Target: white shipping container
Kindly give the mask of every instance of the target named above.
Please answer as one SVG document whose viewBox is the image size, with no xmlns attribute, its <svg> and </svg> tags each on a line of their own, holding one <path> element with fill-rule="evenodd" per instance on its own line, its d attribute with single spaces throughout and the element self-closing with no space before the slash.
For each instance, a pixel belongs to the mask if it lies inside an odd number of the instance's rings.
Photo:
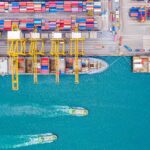
<svg viewBox="0 0 150 150">
<path fill-rule="evenodd" d="M 101 6 L 101 2 L 94 2 L 94 5 L 98 5 Z"/>
<path fill-rule="evenodd" d="M 77 39 L 82 37 L 80 32 L 72 32 L 72 33 L 71 37 Z"/>
<path fill-rule="evenodd" d="M 25 33 L 25 38 L 30 38 L 30 34 L 29 33 Z"/>
<path fill-rule="evenodd" d="M 119 11 L 116 11 L 116 15 L 119 15 L 120 14 Z"/>
<path fill-rule="evenodd" d="M 15 39 L 13 40 L 18 40 L 22 38 L 23 36 L 21 32 L 22 31 L 8 31 L 7 34 L 7 39 L 11 40 Z"/>
<path fill-rule="evenodd" d="M 66 64 L 65 63 L 65 59 L 64 58 L 60 58 L 59 61 L 59 69 L 63 74 L 65 72 Z"/>
<path fill-rule="evenodd" d="M 142 59 L 133 59 L 133 62 L 136 63 L 141 63 L 142 61 Z"/>
<path fill-rule="evenodd" d="M 52 34 L 52 38 L 61 39 L 62 37 L 62 33 L 60 32 L 53 32 Z"/>
<path fill-rule="evenodd" d="M 30 38 L 35 39 L 40 39 L 40 33 L 32 32 L 30 34 Z"/>
<path fill-rule="evenodd" d="M 116 15 L 116 19 L 119 19 L 119 15 Z"/>
<path fill-rule="evenodd" d="M 91 31 L 90 34 L 90 38 L 92 39 L 96 39 L 97 37 L 97 32 L 93 31 Z"/>
<path fill-rule="evenodd" d="M 39 63 L 36 64 L 37 69 L 41 69 L 41 64 Z"/>
<path fill-rule="evenodd" d="M 98 14 L 102 12 L 98 10 L 94 10 L 94 14 Z"/>
<path fill-rule="evenodd" d="M 143 65 L 141 64 L 134 64 L 134 69 L 142 69 L 143 67 Z"/>
<path fill-rule="evenodd" d="M 48 38 L 48 33 L 41 33 L 41 38 Z"/>
<path fill-rule="evenodd" d="M 70 38 L 71 37 L 70 33 L 66 33 L 65 36 L 66 38 Z"/>
<path fill-rule="evenodd" d="M 8 74 L 8 62 L 6 58 L 1 58 L 0 61 L 0 75 L 3 75 Z"/>
<path fill-rule="evenodd" d="M 83 32 L 81 33 L 83 38 L 89 38 L 89 32 Z"/>
</svg>

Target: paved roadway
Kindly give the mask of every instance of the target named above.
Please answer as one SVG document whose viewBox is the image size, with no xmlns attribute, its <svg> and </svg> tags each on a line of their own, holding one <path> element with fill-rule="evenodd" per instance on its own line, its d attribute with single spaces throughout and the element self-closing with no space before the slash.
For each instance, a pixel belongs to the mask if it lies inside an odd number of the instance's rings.
<svg viewBox="0 0 150 150">
<path fill-rule="evenodd" d="M 104 35 L 99 35 L 101 36 L 97 39 L 86 39 L 85 42 L 85 54 L 88 56 L 94 56 L 92 55 L 96 56 L 100 54 L 101 52 L 101 55 L 113 55 L 115 53 L 116 49 L 116 45 L 112 42 L 112 38 L 111 36 L 107 37 L 104 37 Z M 0 48 L 1 49 L 0 52 L 1 56 L 3 54 L 6 54 L 7 47 L 7 43 L 6 40 L 2 39 L 1 38 L 0 43 L 1 43 Z M 49 51 L 51 46 L 50 43 L 50 39 L 45 39 L 45 49 L 48 54 Z M 70 39 L 66 40 L 66 46 L 65 50 L 68 51 L 69 51 L 69 40 Z M 29 49 L 29 42 L 27 42 L 27 49 Z"/>
</svg>

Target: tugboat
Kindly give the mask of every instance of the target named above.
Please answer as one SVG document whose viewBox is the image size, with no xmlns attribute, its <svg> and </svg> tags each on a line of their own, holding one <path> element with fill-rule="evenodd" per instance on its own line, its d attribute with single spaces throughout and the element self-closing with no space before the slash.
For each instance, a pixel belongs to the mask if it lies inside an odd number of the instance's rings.
<svg viewBox="0 0 150 150">
<path fill-rule="evenodd" d="M 88 114 L 88 110 L 80 107 L 73 107 L 69 109 L 69 113 L 70 115 L 79 116 L 87 116 Z"/>
<path fill-rule="evenodd" d="M 33 145 L 42 144 L 51 143 L 55 141 L 56 139 L 57 141 L 57 136 L 51 133 L 47 133 L 45 134 L 29 135 L 24 135 L 20 137 L 17 138 L 18 140 L 17 144 L 15 144 L 12 146 L 9 147 L 15 148 L 24 147 Z"/>
<path fill-rule="evenodd" d="M 57 136 L 53 134 L 49 133 L 47 134 L 41 134 L 36 137 L 31 138 L 30 142 L 33 144 L 39 144 L 50 143 L 56 140 L 57 140 Z"/>
</svg>

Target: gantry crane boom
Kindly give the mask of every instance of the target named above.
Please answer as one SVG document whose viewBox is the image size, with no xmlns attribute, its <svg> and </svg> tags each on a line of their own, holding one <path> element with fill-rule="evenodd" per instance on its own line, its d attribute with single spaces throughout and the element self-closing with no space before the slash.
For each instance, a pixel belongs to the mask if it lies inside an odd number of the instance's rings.
<svg viewBox="0 0 150 150">
<path fill-rule="evenodd" d="M 60 67 L 59 62 L 59 58 L 60 56 L 64 56 L 65 54 L 65 42 L 63 38 L 62 37 L 62 33 L 60 32 L 58 32 L 59 31 L 59 27 L 58 29 L 57 27 L 57 32 L 54 32 L 52 33 L 51 46 L 50 55 L 54 56 L 55 62 L 55 71 L 56 83 L 59 83 L 59 65 Z"/>
<path fill-rule="evenodd" d="M 78 59 L 79 55 L 78 51 L 79 53 L 78 43 L 79 45 L 78 40 L 77 38 L 75 41 L 75 83 L 77 83 L 78 85 L 79 81 L 79 69 L 78 62 L 79 62 Z"/>
<path fill-rule="evenodd" d="M 36 84 L 38 83 L 38 79 L 37 75 L 38 77 L 37 67 L 37 63 L 38 55 L 44 55 L 44 49 L 45 45 L 44 43 L 44 39 L 40 39 L 40 32 L 39 34 L 35 28 L 34 33 L 33 31 L 30 35 L 30 42 L 29 55 L 33 56 L 32 57 L 33 73 L 34 83 Z M 42 43 L 41 44 L 41 47 L 39 51 L 38 46 L 38 42 Z"/>
<path fill-rule="evenodd" d="M 11 63 L 12 67 L 11 65 L 12 79 L 12 89 L 14 90 L 18 90 L 19 89 L 18 82 L 18 55 L 14 55 L 16 54 L 12 55 L 11 56 Z"/>
<path fill-rule="evenodd" d="M 19 31 L 18 26 L 15 24 L 13 24 L 12 27 L 12 31 L 8 31 L 7 39 L 8 45 L 8 54 L 10 58 L 11 73 L 12 75 L 12 89 L 14 90 L 18 90 L 19 88 L 18 70 L 18 59 L 19 55 L 25 55 L 26 47 L 26 40 L 21 37 L 21 31 Z"/>
<path fill-rule="evenodd" d="M 59 39 L 51 39 L 51 46 L 52 52 L 51 50 L 51 55 L 54 56 L 55 64 L 55 69 L 56 83 L 59 83 Z"/>
<path fill-rule="evenodd" d="M 33 39 L 30 39 L 30 43 L 31 41 L 30 46 L 29 53 L 32 57 L 32 63 L 33 71 L 34 77 L 33 75 L 34 81 L 34 83 L 37 84 L 38 83 L 37 74 L 37 51 L 36 53 L 37 49 L 37 40 Z"/>
<path fill-rule="evenodd" d="M 76 25 L 75 32 L 72 32 L 72 38 L 70 40 L 70 55 L 75 57 L 74 64 L 74 69 L 75 79 L 75 83 L 78 84 L 79 82 L 79 55 L 82 56 L 84 55 L 84 41 L 85 39 L 81 37 L 81 33 L 79 32 L 78 31 L 78 25 Z M 79 47 L 81 47 L 81 51 L 79 51 Z"/>
</svg>

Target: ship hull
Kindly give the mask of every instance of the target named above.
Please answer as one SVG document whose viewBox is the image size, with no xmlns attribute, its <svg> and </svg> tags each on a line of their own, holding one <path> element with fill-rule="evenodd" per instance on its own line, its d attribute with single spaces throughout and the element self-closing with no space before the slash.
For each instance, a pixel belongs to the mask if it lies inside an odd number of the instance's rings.
<svg viewBox="0 0 150 150">
<path fill-rule="evenodd" d="M 108 63 L 101 59 L 99 59 L 91 57 L 79 57 L 78 64 L 79 74 L 93 74 L 100 73 L 104 71 L 109 67 Z M 55 74 L 55 59 L 51 57 L 38 57 L 37 62 L 37 71 L 38 75 L 46 75 Z M 73 57 L 60 57 L 59 60 L 59 74 L 62 75 L 74 75 L 75 67 L 75 61 Z M 19 75 L 32 75 L 33 73 L 33 65 L 32 58 L 30 57 L 19 57 L 18 60 L 18 69 Z M 0 66 L 4 66 L 2 67 L 0 67 L 0 75 L 11 75 L 11 63 L 10 58 L 6 57 L 0 57 Z"/>
</svg>

